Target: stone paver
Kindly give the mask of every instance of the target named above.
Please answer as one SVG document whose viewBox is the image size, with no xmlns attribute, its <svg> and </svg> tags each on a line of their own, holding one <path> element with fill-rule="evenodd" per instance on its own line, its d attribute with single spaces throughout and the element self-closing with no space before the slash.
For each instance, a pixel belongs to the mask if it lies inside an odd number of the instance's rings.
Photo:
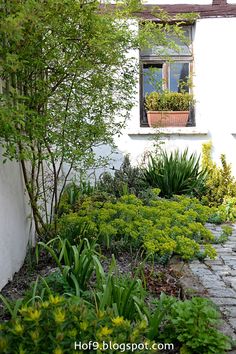
<svg viewBox="0 0 236 354">
<path fill-rule="evenodd" d="M 233 227 L 233 234 L 229 237 L 227 242 L 222 245 L 218 244 L 215 245 L 218 255 L 217 259 L 213 260 L 209 260 L 209 259 L 202 263 L 197 261 L 190 263 L 189 267 L 191 271 L 198 279 L 206 290 L 209 297 L 219 308 L 223 315 L 224 319 L 221 330 L 226 334 L 232 336 L 233 340 L 236 340 L 236 223 Z M 217 239 L 221 234 L 221 226 L 216 225 L 206 224 L 206 227 L 214 234 Z M 233 348 L 234 350 L 228 353 L 231 354 L 236 354 L 236 348 Z"/>
</svg>

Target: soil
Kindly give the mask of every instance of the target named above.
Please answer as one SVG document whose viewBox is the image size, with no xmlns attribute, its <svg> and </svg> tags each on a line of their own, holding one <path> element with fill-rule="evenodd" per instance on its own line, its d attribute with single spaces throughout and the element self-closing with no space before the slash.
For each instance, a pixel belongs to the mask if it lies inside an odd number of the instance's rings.
<svg viewBox="0 0 236 354">
<path fill-rule="evenodd" d="M 165 266 L 159 265 L 145 262 L 145 266 L 141 266 L 142 261 L 139 257 L 134 258 L 129 252 L 123 252 L 122 255 L 116 256 L 116 262 L 119 273 L 125 275 L 129 274 L 133 276 L 138 273 L 147 289 L 150 294 L 151 298 L 155 297 L 159 297 L 160 293 L 164 292 L 169 295 L 175 296 L 179 298 L 183 298 L 183 290 L 179 279 L 180 277 L 179 271 L 176 272 L 173 265 Z M 12 280 L 1 290 L 1 294 L 8 300 L 14 301 L 23 297 L 25 292 L 29 289 L 32 283 L 36 280 L 39 275 L 45 277 L 56 270 L 55 265 L 51 258 L 46 253 L 42 252 L 40 256 L 40 260 L 37 265 L 35 261 L 31 262 L 30 259 L 35 259 L 34 255 L 28 256 L 24 264 L 18 272 L 14 276 Z M 108 271 L 111 261 L 111 255 L 107 253 L 102 263 L 105 271 Z M 3 311 L 4 307 L 2 303 L 0 303 L 0 322 L 9 318 Z M 141 273 L 137 272 L 140 268 Z"/>
</svg>

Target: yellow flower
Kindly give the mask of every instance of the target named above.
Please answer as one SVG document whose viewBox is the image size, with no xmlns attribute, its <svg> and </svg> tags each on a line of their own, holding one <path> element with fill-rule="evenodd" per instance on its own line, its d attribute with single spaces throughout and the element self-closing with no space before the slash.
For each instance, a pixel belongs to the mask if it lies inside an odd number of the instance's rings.
<svg viewBox="0 0 236 354">
<path fill-rule="evenodd" d="M 111 328 L 110 330 L 107 326 L 103 326 L 105 327 L 102 327 L 98 333 L 99 336 L 101 337 L 110 335 L 113 331 Z"/>
<path fill-rule="evenodd" d="M 118 317 L 112 319 L 112 323 L 116 326 L 122 326 L 124 323 L 125 322 L 123 316 L 121 317 L 118 316 Z"/>
<path fill-rule="evenodd" d="M 59 347 L 57 347 L 53 352 L 53 354 L 63 354 L 63 352 L 61 348 Z"/>
<path fill-rule="evenodd" d="M 68 336 L 74 338 L 72 337 L 76 337 L 77 333 L 77 330 L 75 329 L 71 329 L 73 330 L 68 331 Z"/>
<path fill-rule="evenodd" d="M 47 301 L 43 301 L 45 302 L 42 302 L 41 306 L 44 308 L 48 308 L 49 304 L 49 302 Z"/>
<path fill-rule="evenodd" d="M 147 322 L 144 320 L 142 320 L 139 325 L 139 329 L 142 329 L 140 330 L 145 329 L 147 328 Z"/>
<path fill-rule="evenodd" d="M 28 309 L 27 306 L 23 306 L 19 311 L 20 314 L 24 315 L 28 313 Z"/>
<path fill-rule="evenodd" d="M 63 298 L 59 296 L 55 295 L 57 296 L 50 295 L 49 297 L 49 301 L 50 303 L 55 305 L 63 301 Z"/>
<path fill-rule="evenodd" d="M 81 330 L 86 331 L 88 327 L 88 323 L 85 321 L 82 322 L 81 321 L 79 325 Z"/>
<path fill-rule="evenodd" d="M 55 322 L 59 324 L 64 322 L 65 320 L 65 312 L 63 310 L 59 309 L 57 309 L 54 314 L 54 316 Z"/>
<path fill-rule="evenodd" d="M 40 317 L 41 315 L 41 311 L 40 311 L 36 309 L 35 310 L 31 308 L 28 311 L 28 318 L 33 321 L 37 321 Z"/>
<path fill-rule="evenodd" d="M 14 327 L 14 330 L 16 334 L 20 334 L 21 335 L 23 333 L 24 327 L 18 322 L 17 321 Z"/>
<path fill-rule="evenodd" d="M 139 335 L 140 334 L 138 329 L 134 329 L 134 330 L 131 335 L 131 340 L 134 341 L 135 341 L 135 340 Z"/>
<path fill-rule="evenodd" d="M 37 330 L 33 331 L 31 331 L 30 334 L 33 341 L 37 341 L 39 338 L 39 331 Z"/>
<path fill-rule="evenodd" d="M 99 319 L 102 319 L 104 316 L 104 312 L 99 310 L 98 311 L 97 315 Z"/>
</svg>

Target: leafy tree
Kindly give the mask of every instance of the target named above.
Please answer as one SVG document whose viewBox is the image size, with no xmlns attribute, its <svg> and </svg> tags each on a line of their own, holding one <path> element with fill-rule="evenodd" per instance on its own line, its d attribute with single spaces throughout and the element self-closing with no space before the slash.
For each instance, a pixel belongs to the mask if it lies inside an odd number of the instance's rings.
<svg viewBox="0 0 236 354">
<path fill-rule="evenodd" d="M 122 129 L 134 102 L 134 89 L 138 71 L 138 67 L 135 57 L 126 54 L 139 47 L 141 42 L 156 40 L 163 45 L 169 45 L 165 35 L 173 31 L 180 33 L 180 25 L 173 26 L 150 23 L 139 32 L 136 27 L 129 24 L 134 12 L 138 12 L 140 8 L 139 2 L 129 1 L 122 7 L 110 11 L 110 7 L 105 5 L 102 8 L 97 0 L 6 0 L 1 2 L 0 25 L 0 74 L 3 84 L 3 91 L 0 97 L 0 141 L 3 146 L 6 159 L 19 161 L 22 167 L 23 175 L 33 213 L 37 234 L 47 233 L 47 224 L 52 224 L 56 228 L 56 215 L 63 190 L 72 171 L 87 168 L 95 163 L 95 147 L 100 144 L 112 144 L 112 137 Z"/>
</svg>

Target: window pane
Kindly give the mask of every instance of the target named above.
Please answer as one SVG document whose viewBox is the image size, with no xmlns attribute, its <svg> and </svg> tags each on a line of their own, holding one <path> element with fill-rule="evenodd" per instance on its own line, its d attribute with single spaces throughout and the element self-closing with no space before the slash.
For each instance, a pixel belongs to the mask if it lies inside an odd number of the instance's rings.
<svg viewBox="0 0 236 354">
<path fill-rule="evenodd" d="M 176 56 L 190 56 L 192 55 L 190 46 L 191 42 L 191 27 L 182 28 L 182 36 L 178 37 L 177 35 L 173 34 L 168 34 L 165 41 L 160 45 L 156 44 L 156 43 L 160 42 L 159 37 L 155 39 L 155 35 L 151 38 L 149 46 L 142 48 L 140 53 L 141 57 L 145 57 Z"/>
<path fill-rule="evenodd" d="M 189 92 L 188 79 L 189 81 L 189 63 L 171 63 L 170 66 L 169 88 L 171 92 L 178 92 L 182 91 Z"/>
<path fill-rule="evenodd" d="M 154 91 L 162 91 L 163 78 L 162 75 L 162 65 L 156 64 L 158 65 L 152 64 L 154 65 L 148 64 L 144 64 L 143 67 L 143 89 L 144 97 L 147 96 L 145 95 Z"/>
</svg>

